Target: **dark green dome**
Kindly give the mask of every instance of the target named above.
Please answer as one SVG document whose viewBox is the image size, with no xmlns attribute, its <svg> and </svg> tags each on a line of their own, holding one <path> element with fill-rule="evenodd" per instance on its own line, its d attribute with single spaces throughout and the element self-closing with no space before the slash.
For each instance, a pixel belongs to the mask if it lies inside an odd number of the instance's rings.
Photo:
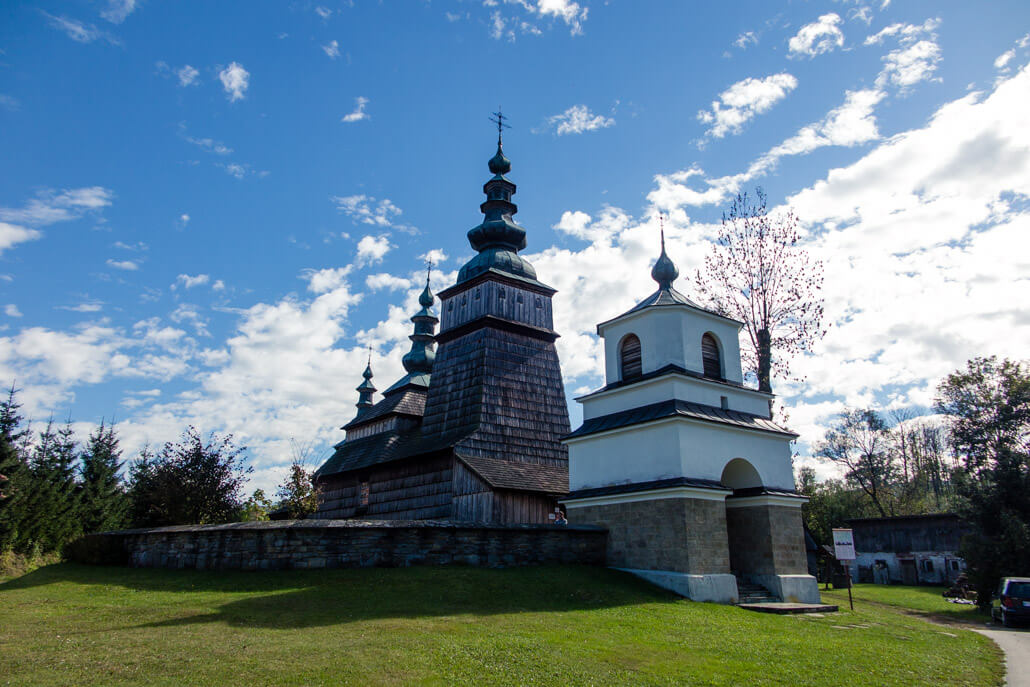
<svg viewBox="0 0 1030 687">
<path fill-rule="evenodd" d="M 664 232 L 662 232 L 661 247 L 661 254 L 652 269 L 651 274 L 652 278 L 659 284 L 660 289 L 668 289 L 679 275 L 679 270 L 667 255 L 665 250 L 664 239 Z"/>
<path fill-rule="evenodd" d="M 516 276 L 536 280 L 536 272 L 530 263 L 513 251 L 502 248 L 491 248 L 482 251 L 463 266 L 459 272 L 457 282 L 460 283 L 479 275 L 492 268 Z"/>
<path fill-rule="evenodd" d="M 497 151 L 493 158 L 490 159 L 488 165 L 491 172 L 496 175 L 504 175 L 511 171 L 511 161 L 504 156 L 501 145 L 499 143 L 498 146 Z"/>
</svg>

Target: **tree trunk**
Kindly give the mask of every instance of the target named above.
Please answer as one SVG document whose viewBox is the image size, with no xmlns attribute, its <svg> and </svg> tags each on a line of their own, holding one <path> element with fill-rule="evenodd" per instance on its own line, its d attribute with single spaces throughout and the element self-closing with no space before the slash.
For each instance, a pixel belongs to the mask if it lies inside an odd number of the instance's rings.
<svg viewBox="0 0 1030 687">
<path fill-rule="evenodd" d="M 771 393 L 771 336 L 768 329 L 764 328 L 757 331 L 758 346 L 757 355 L 758 368 L 757 373 L 759 385 L 759 391 Z"/>
</svg>

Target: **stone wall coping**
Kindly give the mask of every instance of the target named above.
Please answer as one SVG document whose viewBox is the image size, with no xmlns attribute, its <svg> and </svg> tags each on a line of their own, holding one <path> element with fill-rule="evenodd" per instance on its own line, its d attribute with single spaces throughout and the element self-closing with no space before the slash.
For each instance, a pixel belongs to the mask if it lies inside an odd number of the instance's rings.
<svg viewBox="0 0 1030 687">
<path fill-rule="evenodd" d="M 354 529 L 390 529 L 397 530 L 420 529 L 514 531 L 559 531 L 566 530 L 592 532 L 607 532 L 607 528 L 590 525 L 559 525 L 539 523 L 507 524 L 438 520 L 382 520 L 334 519 L 304 519 L 295 520 L 262 521 L 199 525 L 186 525 L 118 530 L 100 533 L 105 536 L 128 536 L 148 534 L 165 534 L 219 532 L 261 532 Z"/>
</svg>

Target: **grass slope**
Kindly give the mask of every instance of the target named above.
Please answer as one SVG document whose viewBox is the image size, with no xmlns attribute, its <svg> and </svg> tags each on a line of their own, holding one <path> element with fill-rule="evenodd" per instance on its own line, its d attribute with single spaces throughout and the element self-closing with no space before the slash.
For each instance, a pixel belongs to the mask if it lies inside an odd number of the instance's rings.
<svg viewBox="0 0 1030 687">
<path fill-rule="evenodd" d="M 883 606 L 860 605 L 856 611 L 818 617 L 764 615 L 732 607 L 684 601 L 617 571 L 574 566 L 501 570 L 425 568 L 262 573 L 224 573 L 88 567 L 59 563 L 0 584 L 0 685 L 173 685 L 504 684 L 893 685 L 994 685 L 999 653 L 987 639 L 959 628 L 951 632 Z"/>
<path fill-rule="evenodd" d="M 853 597 L 856 603 L 867 602 L 886 605 L 933 617 L 937 619 L 982 624 L 989 619 L 988 614 L 980 612 L 975 605 L 955 604 L 944 599 L 942 595 L 945 588 L 937 586 L 910 586 L 867 584 L 856 584 L 853 588 Z M 836 590 L 822 593 L 827 600 L 832 598 L 834 603 L 847 606 L 847 590 Z"/>
</svg>

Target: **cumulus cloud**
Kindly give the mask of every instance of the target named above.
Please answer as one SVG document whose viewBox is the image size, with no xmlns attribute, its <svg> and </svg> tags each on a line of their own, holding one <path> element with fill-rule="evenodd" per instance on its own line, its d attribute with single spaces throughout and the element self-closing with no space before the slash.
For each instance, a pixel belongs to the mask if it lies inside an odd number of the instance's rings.
<svg viewBox="0 0 1030 687">
<path fill-rule="evenodd" d="M 876 33 L 867 37 L 863 44 L 867 46 L 881 44 L 888 38 L 896 38 L 901 45 L 909 45 L 915 42 L 925 35 L 931 35 L 940 23 L 940 18 L 929 18 L 922 24 L 893 23 Z"/>
<path fill-rule="evenodd" d="M 171 289 L 175 290 L 179 285 L 186 289 L 189 289 L 207 284 L 210 282 L 210 276 L 207 274 L 198 274 L 193 276 L 186 274 L 179 274 L 176 280 L 176 282 L 171 285 Z"/>
<path fill-rule="evenodd" d="M 327 56 L 332 59 L 335 59 L 340 56 L 339 44 L 337 40 L 331 40 L 328 44 L 321 46 L 322 49 Z"/>
<path fill-rule="evenodd" d="M 392 275 L 387 273 L 379 273 L 370 275 L 366 277 L 366 284 L 369 289 L 373 291 L 386 290 L 398 290 L 402 291 L 410 288 L 411 284 L 410 280 Z"/>
<path fill-rule="evenodd" d="M 720 94 L 719 98 L 713 102 L 710 110 L 698 111 L 697 120 L 710 125 L 705 135 L 715 138 L 721 138 L 730 133 L 735 134 L 740 133 L 744 124 L 756 116 L 765 112 L 789 94 L 798 84 L 797 79 L 789 73 L 780 73 L 762 78 L 748 78 L 733 84 Z"/>
<path fill-rule="evenodd" d="M 341 121 L 345 123 L 351 123 L 361 121 L 369 118 L 370 116 L 365 112 L 365 108 L 369 102 L 368 98 L 361 96 L 355 98 L 355 109 L 350 113 L 342 117 Z"/>
<path fill-rule="evenodd" d="M 46 189 L 37 193 L 37 197 L 27 202 L 23 208 L 0 207 L 0 253 L 17 244 L 41 238 L 44 233 L 34 228 L 78 219 L 86 215 L 97 214 L 112 203 L 114 196 L 113 192 L 103 187 L 96 186 L 57 191 L 52 189 Z"/>
<path fill-rule="evenodd" d="M 396 219 L 403 213 L 388 197 L 378 201 L 373 197 L 362 194 L 348 196 L 332 196 L 331 199 L 339 211 L 343 212 L 356 222 L 381 227 L 391 227 Z"/>
<path fill-rule="evenodd" d="M 333 14 L 333 10 L 324 6 L 316 6 L 314 10 L 315 12 L 321 19 L 326 20 Z"/>
<path fill-rule="evenodd" d="M 512 11 L 514 16 L 507 16 L 499 9 L 495 9 L 491 12 L 489 25 L 492 38 L 514 41 L 517 33 L 541 36 L 542 32 L 535 22 L 539 20 L 561 21 L 568 27 L 571 35 L 582 35 L 589 9 L 571 0 L 505 0 L 505 11 Z M 483 3 L 489 7 L 496 7 L 498 3 L 493 1 Z"/>
<path fill-rule="evenodd" d="M 758 36 L 754 31 L 747 31 L 738 35 L 738 36 L 733 43 L 738 49 L 745 49 L 750 45 L 757 45 L 759 41 Z"/>
<path fill-rule="evenodd" d="M 881 87 L 889 83 L 902 89 L 906 89 L 921 81 L 931 78 L 936 69 L 941 58 L 941 52 L 939 46 L 932 40 L 922 40 L 911 45 L 889 52 L 883 59 L 885 66 L 877 80 L 877 85 Z"/>
<path fill-rule="evenodd" d="M 829 13 L 819 17 L 817 21 L 803 26 L 788 42 L 789 56 L 806 56 L 811 58 L 843 46 L 844 40 L 843 32 L 838 28 L 842 21 L 840 16 L 835 13 Z"/>
<path fill-rule="evenodd" d="M 574 105 L 558 115 L 548 117 L 547 126 L 555 131 L 557 135 L 579 134 L 589 131 L 615 126 L 615 119 L 592 113 L 586 105 Z"/>
<path fill-rule="evenodd" d="M 107 259 L 106 264 L 110 267 L 120 270 L 127 271 L 136 271 L 140 268 L 138 262 L 130 260 L 121 260 Z"/>
<path fill-rule="evenodd" d="M 5 315 L 9 317 L 15 318 L 19 318 L 23 316 L 20 310 L 16 304 L 7 304 L 4 309 Z"/>
<path fill-rule="evenodd" d="M 184 87 L 196 84 L 197 78 L 199 75 L 199 71 L 190 65 L 186 64 L 175 72 L 179 80 L 180 86 Z"/>
<path fill-rule="evenodd" d="M 390 243 L 387 236 L 383 235 L 378 236 L 366 235 L 357 243 L 357 252 L 356 261 L 359 266 L 374 264 L 381 262 L 383 258 L 393 247 Z"/>
<path fill-rule="evenodd" d="M 221 70 L 218 75 L 221 82 L 230 102 L 235 102 L 244 98 L 246 92 L 249 87 L 250 73 L 241 65 L 234 61 L 227 67 Z"/>
<path fill-rule="evenodd" d="M 120 24 L 136 9 L 136 0 L 108 0 L 107 6 L 101 13 L 102 17 L 111 23 Z"/>
</svg>

